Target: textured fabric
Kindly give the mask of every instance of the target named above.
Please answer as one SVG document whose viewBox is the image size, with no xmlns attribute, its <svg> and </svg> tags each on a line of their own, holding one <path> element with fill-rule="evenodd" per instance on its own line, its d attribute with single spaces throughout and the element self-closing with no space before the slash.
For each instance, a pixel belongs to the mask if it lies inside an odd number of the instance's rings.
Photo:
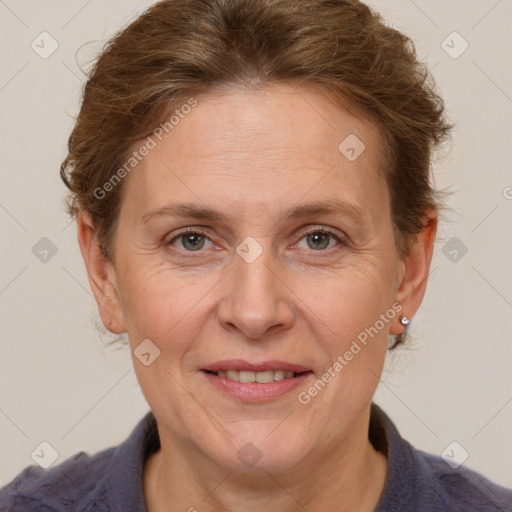
<svg viewBox="0 0 512 512">
<path fill-rule="evenodd" d="M 44 470 L 36 466 L 31 466 L 22 471 L 12 482 L 0 490 L 0 512 L 11 512 L 146 512 L 142 484 L 142 470 L 146 456 L 160 447 L 155 417 L 150 411 L 138 424 L 126 441 L 116 447 L 107 449 L 92 456 L 81 452 L 50 469 Z M 385 487 L 376 512 L 512 511 L 512 491 L 496 485 L 477 473 L 463 467 L 453 469 L 441 458 L 417 450 L 404 440 L 386 414 L 376 405 L 372 403 L 369 437 L 374 446 L 388 455 L 388 474 Z"/>
</svg>

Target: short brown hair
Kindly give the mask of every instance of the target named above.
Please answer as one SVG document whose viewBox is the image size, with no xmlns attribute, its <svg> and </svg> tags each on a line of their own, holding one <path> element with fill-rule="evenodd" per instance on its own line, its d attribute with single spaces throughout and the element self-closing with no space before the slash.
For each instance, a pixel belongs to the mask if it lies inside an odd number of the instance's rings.
<svg viewBox="0 0 512 512">
<path fill-rule="evenodd" d="M 400 257 L 406 256 L 410 241 L 422 230 L 427 211 L 440 208 L 439 198 L 432 184 L 431 165 L 433 150 L 447 137 L 452 126 L 444 119 L 444 104 L 427 69 L 418 59 L 412 41 L 400 32 L 385 25 L 380 16 L 359 0 L 164 0 L 154 5 L 108 42 L 92 68 L 84 90 L 81 108 L 68 142 L 68 154 L 61 166 L 60 176 L 71 192 L 66 201 L 67 212 L 74 217 L 81 211 L 89 211 L 95 224 L 99 243 L 109 261 L 114 262 L 113 243 L 123 189 L 121 182 L 100 200 L 95 193 L 124 165 L 134 143 L 143 139 L 177 107 L 191 97 L 199 97 L 228 86 L 254 88 L 277 84 L 314 86 L 337 100 L 342 108 L 363 113 L 380 127 L 387 159 L 383 166 L 389 190 L 396 247 Z"/>
</svg>

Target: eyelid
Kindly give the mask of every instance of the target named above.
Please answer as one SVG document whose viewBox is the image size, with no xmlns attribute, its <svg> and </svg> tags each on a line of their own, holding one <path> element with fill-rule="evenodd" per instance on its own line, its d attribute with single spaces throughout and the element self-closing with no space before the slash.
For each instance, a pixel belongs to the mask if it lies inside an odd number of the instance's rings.
<svg viewBox="0 0 512 512">
<path fill-rule="evenodd" d="M 334 235 L 338 237 L 339 238 L 343 238 L 347 236 L 342 232 L 339 232 L 342 234 L 338 234 L 338 231 L 333 228 L 321 226 L 322 225 L 311 225 L 313 226 L 308 226 L 302 233 L 303 236 L 313 233 L 320 232 Z"/>
</svg>

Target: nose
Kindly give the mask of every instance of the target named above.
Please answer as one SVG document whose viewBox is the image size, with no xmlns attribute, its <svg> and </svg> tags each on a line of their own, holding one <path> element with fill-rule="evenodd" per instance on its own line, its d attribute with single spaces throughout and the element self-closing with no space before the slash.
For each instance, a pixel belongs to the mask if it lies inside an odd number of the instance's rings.
<svg viewBox="0 0 512 512">
<path fill-rule="evenodd" d="M 293 324 L 294 319 L 293 294 L 286 282 L 285 277 L 282 273 L 282 266 L 271 253 L 270 248 L 264 248 L 262 253 L 256 260 L 249 263 L 236 253 L 232 270 L 229 275 L 225 290 L 218 309 L 218 316 L 221 326 L 228 330 L 236 329 L 246 337 L 254 340 L 263 338 L 270 330 L 276 331 L 289 329 Z"/>
</svg>

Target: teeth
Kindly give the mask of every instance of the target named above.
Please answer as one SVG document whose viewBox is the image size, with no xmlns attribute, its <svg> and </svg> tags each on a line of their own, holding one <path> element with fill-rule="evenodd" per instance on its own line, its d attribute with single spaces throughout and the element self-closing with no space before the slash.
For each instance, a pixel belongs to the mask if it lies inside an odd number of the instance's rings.
<svg viewBox="0 0 512 512">
<path fill-rule="evenodd" d="M 255 372 L 251 371 L 239 371 L 239 378 L 238 380 L 243 383 L 246 383 L 255 382 L 256 378 L 255 379 L 256 375 Z"/>
<path fill-rule="evenodd" d="M 277 370 L 272 370 L 257 372 L 245 370 L 237 371 L 239 370 L 228 370 L 226 371 L 218 371 L 217 374 L 219 377 L 223 377 L 233 381 L 238 381 L 244 383 L 250 383 L 254 382 L 261 383 L 270 383 L 274 381 L 278 381 L 295 377 L 293 371 Z"/>
<path fill-rule="evenodd" d="M 273 375 L 274 380 L 276 381 L 283 380 L 285 377 L 285 373 L 287 373 L 283 370 L 274 370 Z"/>
<path fill-rule="evenodd" d="M 259 372 L 255 373 L 255 378 L 256 382 L 261 383 L 269 383 L 274 381 L 274 370 L 270 370 L 268 371 Z"/>
<path fill-rule="evenodd" d="M 239 371 L 235 370 L 228 370 L 226 376 L 229 380 L 235 380 L 239 381 Z"/>
</svg>

